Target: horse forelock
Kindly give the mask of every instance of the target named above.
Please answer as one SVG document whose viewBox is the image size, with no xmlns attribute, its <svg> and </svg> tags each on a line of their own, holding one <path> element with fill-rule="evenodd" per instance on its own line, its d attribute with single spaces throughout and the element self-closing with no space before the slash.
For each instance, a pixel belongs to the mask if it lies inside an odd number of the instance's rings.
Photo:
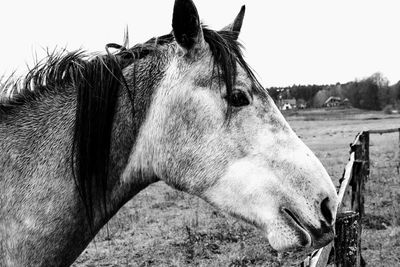
<svg viewBox="0 0 400 267">
<path fill-rule="evenodd" d="M 238 72 L 237 71 L 237 65 L 243 68 L 257 91 L 265 93 L 264 89 L 254 74 L 251 68 L 244 59 L 242 52 L 242 45 L 237 39 L 237 32 L 229 31 L 214 31 L 204 27 L 203 29 L 204 37 L 210 48 L 214 62 L 213 72 L 218 72 L 213 75 L 220 79 L 220 83 L 226 85 L 226 98 L 230 98 L 235 84 Z M 231 106 L 228 104 L 227 117 L 227 121 L 229 122 L 231 111 Z"/>
</svg>

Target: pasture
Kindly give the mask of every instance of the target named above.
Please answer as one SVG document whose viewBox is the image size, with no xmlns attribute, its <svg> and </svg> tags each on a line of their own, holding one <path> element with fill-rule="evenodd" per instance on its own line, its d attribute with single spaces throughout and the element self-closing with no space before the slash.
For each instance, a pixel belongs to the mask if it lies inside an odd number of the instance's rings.
<svg viewBox="0 0 400 267">
<path fill-rule="evenodd" d="M 198 198 L 175 190 L 160 182 L 150 186 L 128 202 L 100 232 L 95 239 L 74 263 L 74 267 L 87 266 L 290 266 L 298 264 L 305 257 L 302 253 L 278 254 L 272 250 L 260 231 L 219 212 L 214 208 Z M 366 218 L 363 225 L 362 246 L 363 256 L 368 266 L 400 266 L 400 177 L 396 169 L 398 158 L 398 133 L 385 135 L 371 135 L 370 143 L 371 174 L 366 186 L 365 198 Z M 352 109 L 331 111 L 314 110 L 286 113 L 285 116 L 294 130 L 323 163 L 337 186 L 348 158 L 349 145 L 359 131 L 369 129 L 380 129 L 400 127 L 400 115 L 385 115 L 381 112 L 368 112 Z"/>
</svg>

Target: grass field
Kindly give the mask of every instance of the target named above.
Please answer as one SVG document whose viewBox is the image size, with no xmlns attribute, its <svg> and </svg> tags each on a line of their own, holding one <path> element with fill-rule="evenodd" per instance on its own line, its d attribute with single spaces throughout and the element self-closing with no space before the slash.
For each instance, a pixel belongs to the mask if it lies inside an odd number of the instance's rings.
<svg viewBox="0 0 400 267">
<path fill-rule="evenodd" d="M 248 225 L 219 212 L 200 199 L 172 189 L 160 182 L 150 186 L 125 205 L 101 232 L 76 261 L 73 266 L 248 266 L 295 266 L 305 257 L 300 253 L 290 253 L 279 254 L 272 250 L 268 243 L 259 231 Z M 366 212 L 362 239 L 363 256 L 368 266 L 400 266 L 400 175 L 397 173 L 399 134 L 371 135 L 371 176 L 367 183 L 365 196 Z M 351 109 L 330 111 L 320 110 L 309 110 L 284 114 L 292 128 L 320 159 L 337 185 L 348 159 L 349 145 L 360 130 L 400 127 L 400 115 L 385 115 L 381 112 L 366 112 Z"/>
</svg>

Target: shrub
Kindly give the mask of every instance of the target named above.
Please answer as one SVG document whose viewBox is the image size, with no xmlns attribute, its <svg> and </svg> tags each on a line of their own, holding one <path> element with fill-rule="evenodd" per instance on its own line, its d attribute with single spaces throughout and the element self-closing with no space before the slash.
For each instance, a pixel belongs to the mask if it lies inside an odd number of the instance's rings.
<svg viewBox="0 0 400 267">
<path fill-rule="evenodd" d="M 383 112 L 386 114 L 392 114 L 393 112 L 393 106 L 391 105 L 387 105 L 383 108 Z"/>
</svg>

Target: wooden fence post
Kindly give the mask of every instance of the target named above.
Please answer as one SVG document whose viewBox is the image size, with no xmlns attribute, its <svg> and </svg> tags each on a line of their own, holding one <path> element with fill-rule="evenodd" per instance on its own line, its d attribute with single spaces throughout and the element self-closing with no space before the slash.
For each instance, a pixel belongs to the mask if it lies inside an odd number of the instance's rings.
<svg viewBox="0 0 400 267">
<path fill-rule="evenodd" d="M 352 211 L 346 211 L 348 212 L 338 213 L 335 227 L 336 231 L 336 235 L 334 243 L 335 266 L 342 267 L 347 267 L 351 266 L 360 267 L 360 256 L 359 241 L 361 232 L 359 226 L 359 213 Z"/>
<path fill-rule="evenodd" d="M 360 222 L 364 214 L 364 197 L 363 193 L 365 189 L 365 183 L 368 179 L 370 170 L 369 153 L 369 132 L 361 132 L 358 139 L 358 142 L 354 143 L 351 147 L 352 152 L 355 152 L 355 164 L 354 169 L 351 186 L 353 187 L 352 206 L 352 210 L 356 211 L 360 213 Z"/>
<path fill-rule="evenodd" d="M 351 180 L 352 192 L 352 202 L 351 204 L 352 210 L 359 213 L 358 222 L 359 231 L 358 236 L 358 260 L 363 267 L 365 264 L 361 254 L 361 244 L 362 224 L 362 220 L 364 216 L 364 198 L 365 184 L 369 177 L 370 170 L 369 151 L 369 132 L 365 131 L 360 133 L 358 137 L 358 141 L 351 146 L 351 150 L 355 153 L 355 162 L 353 176 Z"/>
</svg>

